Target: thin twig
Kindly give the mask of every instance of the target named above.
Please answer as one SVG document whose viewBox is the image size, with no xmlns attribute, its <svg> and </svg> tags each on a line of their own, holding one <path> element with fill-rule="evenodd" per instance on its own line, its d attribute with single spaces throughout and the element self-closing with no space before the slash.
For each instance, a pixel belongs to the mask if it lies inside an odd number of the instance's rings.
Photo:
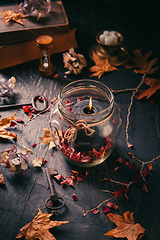
<svg viewBox="0 0 160 240">
<path fill-rule="evenodd" d="M 135 88 L 127 88 L 129 89 L 124 89 L 116 90 L 112 90 L 112 91 L 114 94 L 124 92 L 131 91 L 135 91 L 137 89 Z"/>
<path fill-rule="evenodd" d="M 100 207 L 105 203 L 117 197 L 115 196 L 113 197 L 103 201 L 96 207 L 92 209 L 85 211 L 83 211 L 84 215 L 82 216 L 86 216 L 87 213 L 92 212 L 95 210 L 96 210 Z"/>
<path fill-rule="evenodd" d="M 1 210 L 7 211 L 17 216 L 24 221 L 28 223 L 30 222 L 24 219 L 16 213 L 11 210 L 4 208 L 0 207 Z"/>
<path fill-rule="evenodd" d="M 130 120 L 131 109 L 133 102 L 135 94 L 136 94 L 141 86 L 144 82 L 145 78 L 147 74 L 150 70 L 152 66 L 153 62 L 152 60 L 148 69 L 144 74 L 140 83 L 134 91 L 131 97 L 131 101 L 128 109 L 127 119 L 126 130 L 126 140 L 128 146 L 129 144 L 128 138 L 129 139 L 128 131 Z"/>
</svg>

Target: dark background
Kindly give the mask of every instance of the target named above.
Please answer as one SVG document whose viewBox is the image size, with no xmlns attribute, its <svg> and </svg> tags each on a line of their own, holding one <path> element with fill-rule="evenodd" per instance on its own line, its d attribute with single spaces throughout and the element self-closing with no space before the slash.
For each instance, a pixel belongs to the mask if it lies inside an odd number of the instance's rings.
<svg viewBox="0 0 160 240">
<path fill-rule="evenodd" d="M 143 55 L 152 51 L 152 57 L 160 57 L 159 9 L 158 2 L 150 1 L 81 1 L 76 0 L 74 1 L 62 1 L 68 18 L 76 28 L 76 39 L 78 46 L 75 52 L 83 54 L 87 61 L 87 66 L 79 76 L 69 76 L 68 80 L 64 76 L 65 68 L 64 70 L 62 59 L 62 53 L 51 56 L 51 60 L 55 68 L 55 73 L 60 74 L 58 79 L 40 77 L 38 70 L 39 61 L 37 60 L 2 70 L 1 69 L 0 76 L 8 79 L 12 76 L 15 76 L 17 81 L 17 89 L 20 91 L 21 95 L 29 98 L 36 93 L 44 93 L 50 99 L 57 97 L 59 90 L 67 83 L 77 79 L 90 78 L 90 73 L 88 70 L 94 63 L 89 57 L 88 53 L 91 46 L 96 43 L 95 38 L 96 34 L 103 30 L 112 29 L 121 32 L 124 37 L 124 43 L 130 50 L 141 49 Z M 88 210 L 100 204 L 101 201 L 110 198 L 110 194 L 100 192 L 101 189 L 109 189 L 112 191 L 119 189 L 117 185 L 99 181 L 102 177 L 110 178 L 124 182 L 128 182 L 133 179 L 134 173 L 128 166 L 122 166 L 116 173 L 111 173 L 109 169 L 114 169 L 116 160 L 120 157 L 124 158 L 128 158 L 128 150 L 125 140 L 125 130 L 127 110 L 130 103 L 131 93 L 123 93 L 115 95 L 115 100 L 121 108 L 123 121 L 123 126 L 119 141 L 113 154 L 107 159 L 106 163 L 91 169 L 87 169 L 89 173 L 88 177 L 82 182 L 75 184 L 75 188 L 64 188 L 56 183 L 56 188 L 59 194 L 63 196 L 66 200 L 66 208 L 61 210 L 54 217 L 55 220 L 70 221 L 69 223 L 53 229 L 51 231 L 57 240 L 89 240 L 113 239 L 113 237 L 105 237 L 104 234 L 115 227 L 102 211 L 101 207 L 98 214 L 88 213 L 86 217 L 83 217 L 83 210 Z M 44 203 L 49 194 L 47 181 L 43 171 L 33 168 L 30 161 L 30 168 L 24 176 L 23 174 L 17 175 L 9 172 L 0 165 L 0 171 L 4 175 L 6 186 L 0 188 L 0 240 L 7 240 L 14 239 L 18 234 L 21 227 L 32 220 L 40 208 L 42 212 L 47 212 Z M 146 233 L 143 239 L 148 240 L 160 240 L 160 230 L 159 226 L 160 222 L 160 159 L 153 163 L 153 169 L 147 176 L 149 194 L 142 192 L 142 181 L 130 188 L 128 195 L 130 199 L 122 198 L 118 198 L 113 201 L 120 208 L 114 213 L 121 214 L 127 211 L 134 212 L 135 221 L 139 223 L 146 229 Z M 159 90 L 148 100 L 138 101 L 134 99 L 131 115 L 131 122 L 129 130 L 130 141 L 134 146 L 134 154 L 143 161 L 149 161 L 160 154 L 160 105 Z M 72 168 L 84 174 L 85 169 L 77 168 L 67 163 L 63 157 L 55 150 L 46 151 L 47 146 L 40 145 L 39 137 L 44 135 L 41 129 L 48 128 L 49 113 L 38 117 L 24 128 L 23 134 L 20 133 L 21 125 L 14 130 L 21 137 L 21 141 L 15 144 L 31 148 L 31 144 L 37 142 L 37 147 L 33 149 L 34 153 L 31 159 L 44 155 L 48 160 L 47 167 L 57 167 L 58 172 L 68 176 Z M 119 66 L 119 70 L 104 74 L 99 81 L 103 82 L 109 87 L 115 90 L 136 87 L 141 81 L 142 75 L 133 73 L 132 69 L 127 69 L 123 66 Z M 0 148 L 2 153 L 6 149 L 11 147 L 13 143 L 8 141 L 0 140 Z M 15 110 L 1 112 L 1 119 L 8 116 L 13 116 Z M 29 118 L 21 111 L 16 111 L 17 115 L 25 121 Z M 77 196 L 79 201 L 75 202 L 71 199 L 74 192 Z M 5 4 L 16 3 L 15 1 L 1 1 L 1 4 Z M 143 83 L 142 89 L 148 87 Z M 159 79 L 159 71 L 155 77 Z M 2 61 L 4 56 L 0 56 Z M 155 103 L 150 103 L 152 99 Z"/>
</svg>

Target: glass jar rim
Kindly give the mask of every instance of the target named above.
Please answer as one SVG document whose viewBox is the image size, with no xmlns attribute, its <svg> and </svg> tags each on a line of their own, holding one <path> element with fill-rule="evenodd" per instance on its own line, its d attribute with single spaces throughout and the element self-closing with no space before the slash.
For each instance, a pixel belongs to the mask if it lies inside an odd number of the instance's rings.
<svg viewBox="0 0 160 240">
<path fill-rule="evenodd" d="M 66 117 L 73 121 L 81 118 L 87 121 L 87 122 L 94 122 L 93 117 L 96 117 L 96 119 L 99 119 L 95 121 L 100 121 L 105 118 L 109 116 L 112 112 L 114 107 L 114 97 L 112 91 L 104 84 L 98 81 L 90 79 L 82 79 L 78 80 L 71 82 L 63 87 L 59 93 L 58 98 L 58 109 L 59 109 L 61 114 Z M 84 87 L 89 87 L 93 90 L 97 89 L 97 87 L 108 97 L 109 94 L 110 96 L 109 102 L 107 106 L 107 107 L 102 110 L 98 112 L 92 113 L 88 115 L 84 113 L 85 114 L 77 113 L 73 112 L 66 108 L 66 107 L 63 103 L 63 99 L 71 89 L 74 89 L 74 85 L 76 86 L 77 84 L 77 89 L 83 86 Z M 89 118 L 89 116 L 92 117 L 92 121 Z"/>
</svg>

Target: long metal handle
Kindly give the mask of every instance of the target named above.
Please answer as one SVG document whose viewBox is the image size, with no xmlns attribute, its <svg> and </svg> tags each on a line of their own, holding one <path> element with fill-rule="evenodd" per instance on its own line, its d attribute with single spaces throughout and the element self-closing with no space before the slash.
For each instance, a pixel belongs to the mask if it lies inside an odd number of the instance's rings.
<svg viewBox="0 0 160 240">
<path fill-rule="evenodd" d="M 53 199 L 51 200 L 56 201 L 58 199 L 58 195 L 56 194 L 55 189 L 51 176 L 48 168 L 45 168 L 45 170 L 48 182 L 50 189 L 51 194 L 50 199 Z"/>
<path fill-rule="evenodd" d="M 0 110 L 3 110 L 12 108 L 16 108 L 21 107 L 25 105 L 31 105 L 32 107 L 32 103 L 24 103 L 26 104 L 22 103 L 24 104 L 20 103 L 19 104 L 15 104 L 5 105 L 0 106 Z"/>
</svg>

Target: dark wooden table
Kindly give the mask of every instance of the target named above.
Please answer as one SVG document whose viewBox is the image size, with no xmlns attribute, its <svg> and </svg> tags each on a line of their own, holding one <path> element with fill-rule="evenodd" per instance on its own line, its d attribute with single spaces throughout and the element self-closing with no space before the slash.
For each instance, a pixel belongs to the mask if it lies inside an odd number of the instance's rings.
<svg viewBox="0 0 160 240">
<path fill-rule="evenodd" d="M 38 157 L 43 156 L 47 161 L 45 167 L 55 167 L 63 176 L 70 176 L 71 170 L 75 170 L 82 174 L 87 170 L 89 175 L 81 182 L 73 187 L 65 187 L 55 182 L 56 189 L 59 195 L 63 196 L 66 201 L 66 206 L 53 216 L 56 221 L 69 221 L 69 223 L 52 229 L 51 231 L 57 240 L 89 240 L 113 239 L 113 237 L 106 237 L 103 235 L 115 226 L 102 211 L 102 207 L 99 208 L 99 212 L 96 216 L 91 212 L 84 217 L 82 212 L 98 206 L 103 201 L 111 197 L 111 194 L 99 191 L 102 189 L 108 189 L 114 191 L 120 187 L 115 184 L 99 180 L 105 178 L 110 178 L 123 182 L 128 182 L 132 180 L 135 172 L 125 165 L 123 165 L 115 172 L 109 171 L 117 166 L 115 162 L 120 157 L 124 160 L 128 155 L 129 150 L 126 144 L 125 137 L 126 116 L 132 92 L 115 94 L 115 100 L 122 110 L 123 126 L 119 141 L 112 155 L 107 159 L 105 163 L 93 168 L 78 168 L 68 163 L 56 149 L 47 150 L 49 145 L 41 145 L 40 137 L 44 136 L 43 128 L 49 128 L 49 118 L 50 112 L 42 114 L 27 124 L 21 133 L 22 124 L 18 124 L 11 132 L 17 134 L 20 140 L 14 142 L 8 140 L 0 139 L 0 146 L 1 152 L 15 144 L 18 147 L 23 148 L 23 145 L 33 150 L 33 154 L 30 158 L 29 167 L 25 173 L 16 174 L 8 171 L 1 164 L 0 172 L 3 173 L 6 184 L 0 187 L 0 240 L 9 240 L 14 239 L 18 235 L 19 231 L 27 222 L 31 222 L 38 212 L 38 207 L 43 213 L 48 211 L 45 206 L 45 200 L 49 197 L 50 193 L 47 189 L 48 185 L 46 177 L 42 169 L 36 168 L 32 166 L 32 160 Z M 65 71 L 62 60 L 62 53 L 51 56 L 51 60 L 54 65 L 55 73 L 60 74 L 58 79 L 42 77 L 38 71 L 39 62 L 37 60 L 2 70 L 0 76 L 8 80 L 12 75 L 17 79 L 15 91 L 20 95 L 22 102 L 30 100 L 36 94 L 43 94 L 50 100 L 57 96 L 64 85 L 77 79 L 90 78 L 91 73 L 87 70 L 94 64 L 88 55 L 89 50 L 92 45 L 96 43 L 95 38 L 96 34 L 102 30 L 111 29 L 116 30 L 122 33 L 124 37 L 124 43 L 130 50 L 141 49 L 143 55 L 151 51 L 153 57 L 160 57 L 159 13 L 156 6 L 131 6 L 115 4 L 110 2 L 94 3 L 90 1 L 63 1 L 66 12 L 69 19 L 76 27 L 76 39 L 79 47 L 75 52 L 83 54 L 87 61 L 87 67 L 78 75 L 70 76 L 66 78 L 63 76 Z M 112 202 L 118 205 L 118 210 L 112 210 L 113 213 L 122 214 L 127 211 L 134 212 L 135 221 L 142 225 L 146 229 L 146 233 L 143 239 L 151 240 L 158 240 L 160 237 L 160 192 L 159 188 L 160 184 L 160 158 L 153 163 L 153 169 L 147 174 L 146 178 L 147 182 L 148 194 L 142 191 L 142 180 L 130 187 L 128 194 L 128 201 L 125 197 L 119 198 L 115 198 Z M 150 99 L 139 101 L 134 99 L 133 105 L 131 109 L 131 121 L 129 131 L 130 141 L 134 146 L 133 153 L 140 159 L 145 162 L 150 160 L 160 155 L 160 106 L 159 89 Z M 133 73 L 133 69 L 127 69 L 123 66 L 118 66 L 119 70 L 104 74 L 99 81 L 104 83 L 109 87 L 115 90 L 137 87 L 141 80 L 142 75 Z M 26 123 L 30 118 L 22 111 L 15 109 L 0 112 L 1 118 L 12 116 L 16 113 L 18 118 L 23 119 Z M 78 201 L 73 201 L 72 194 L 76 194 Z M 36 147 L 32 148 L 32 143 L 37 143 Z M 139 161 L 131 160 L 140 166 Z M 148 86 L 143 84 L 142 89 Z M 155 78 L 160 78 L 158 73 Z M 2 60 L 4 56 L 0 56 Z"/>
</svg>

